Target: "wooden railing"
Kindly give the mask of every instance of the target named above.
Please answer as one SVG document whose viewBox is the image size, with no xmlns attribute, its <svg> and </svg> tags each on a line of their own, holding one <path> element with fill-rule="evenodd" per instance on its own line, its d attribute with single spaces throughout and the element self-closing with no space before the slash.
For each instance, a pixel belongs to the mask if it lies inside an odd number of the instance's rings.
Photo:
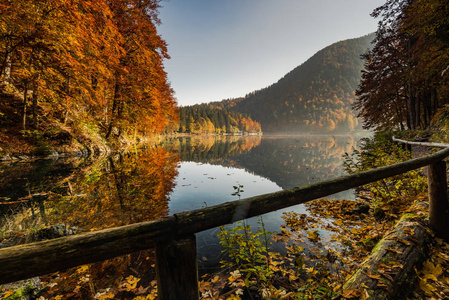
<svg viewBox="0 0 449 300">
<path fill-rule="evenodd" d="M 430 209 L 429 213 L 431 225 L 439 236 L 449 240 L 449 230 L 446 163 L 442 160 L 449 156 L 449 147 L 434 154 L 400 163 L 305 186 L 239 200 L 201 209 L 180 213 L 162 219 L 134 224 L 29 244 L 0 249 L 0 284 L 6 283 L 46 274 L 85 264 L 101 261 L 145 249 L 156 248 L 156 264 L 158 292 L 159 299 L 198 299 L 198 277 L 196 252 L 195 233 L 219 226 L 310 201 L 426 166 L 429 166 L 428 178 Z"/>
</svg>

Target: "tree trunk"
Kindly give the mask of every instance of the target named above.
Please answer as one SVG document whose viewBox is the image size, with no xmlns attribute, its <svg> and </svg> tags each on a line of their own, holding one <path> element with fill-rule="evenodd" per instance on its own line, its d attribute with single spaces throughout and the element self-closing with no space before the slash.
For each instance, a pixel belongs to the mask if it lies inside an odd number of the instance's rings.
<svg viewBox="0 0 449 300">
<path fill-rule="evenodd" d="M 410 99 L 410 95 L 409 95 L 405 102 L 406 106 L 406 114 L 405 112 L 407 124 L 409 130 L 413 129 L 413 125 L 412 110 L 412 104 Z"/>
<path fill-rule="evenodd" d="M 23 97 L 23 120 L 22 124 L 23 126 L 23 130 L 26 130 L 26 126 L 27 108 L 27 104 L 28 88 L 26 84 Z"/>
<path fill-rule="evenodd" d="M 419 267 L 425 259 L 427 250 L 427 246 L 431 239 L 431 235 L 428 228 L 427 228 L 414 218 L 406 215 L 385 236 L 376 246 L 367 260 L 363 263 L 346 283 L 343 288 L 344 289 L 343 296 L 347 296 L 352 295 L 357 296 L 369 296 L 369 299 L 405 299 L 411 290 L 410 287 L 413 283 L 415 279 L 415 272 L 414 268 Z"/>
<path fill-rule="evenodd" d="M 33 127 L 36 129 L 38 126 L 37 114 L 38 98 L 39 83 L 38 83 L 40 79 L 40 73 L 37 78 L 36 83 L 34 83 L 33 93 L 32 98 L 32 109 L 33 123 Z"/>
<path fill-rule="evenodd" d="M 5 65 L 4 78 L 4 82 L 8 84 L 11 82 L 11 66 L 12 68 L 11 54 L 9 53 L 7 53 Z"/>
<path fill-rule="evenodd" d="M 37 116 L 37 110 L 38 98 L 37 85 L 33 91 L 32 102 L 32 109 L 33 123 L 33 127 L 36 128 L 38 127 Z"/>
<path fill-rule="evenodd" d="M 4 72 L 3 76 L 2 81 L 7 84 L 11 83 L 11 73 L 12 63 L 11 56 L 12 48 L 10 42 L 7 42 L 6 49 L 5 57 L 4 62 Z"/>
<path fill-rule="evenodd" d="M 436 112 L 439 106 L 438 94 L 436 88 L 433 88 L 432 90 L 433 106 L 433 111 Z"/>
<path fill-rule="evenodd" d="M 120 88 L 120 84 L 116 82 L 115 87 L 113 101 L 113 105 L 112 105 L 110 121 L 106 135 L 106 139 L 107 137 L 108 139 L 111 134 L 114 126 L 115 126 L 114 121 L 116 117 L 114 115 L 118 110 L 119 100 Z"/>
<path fill-rule="evenodd" d="M 66 76 L 65 89 L 66 94 L 65 101 L 65 109 L 63 121 L 63 124 L 66 124 L 68 119 L 69 111 L 69 106 L 67 98 L 70 97 L 71 93 L 71 90 L 70 83 L 71 85 L 70 76 Z"/>
</svg>

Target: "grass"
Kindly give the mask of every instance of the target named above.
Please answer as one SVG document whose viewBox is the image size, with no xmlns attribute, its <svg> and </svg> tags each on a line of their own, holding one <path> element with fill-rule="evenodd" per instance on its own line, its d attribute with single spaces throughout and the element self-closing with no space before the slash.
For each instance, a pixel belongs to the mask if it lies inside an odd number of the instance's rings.
<svg viewBox="0 0 449 300">
<path fill-rule="evenodd" d="M 0 243 L 7 240 L 11 240 L 12 243 L 20 241 L 26 243 L 33 242 L 35 233 L 40 229 L 45 226 L 45 222 L 43 218 L 38 214 L 33 214 L 32 209 L 28 207 L 23 206 L 12 214 L 8 215 L 3 215 L 0 221 Z"/>
</svg>

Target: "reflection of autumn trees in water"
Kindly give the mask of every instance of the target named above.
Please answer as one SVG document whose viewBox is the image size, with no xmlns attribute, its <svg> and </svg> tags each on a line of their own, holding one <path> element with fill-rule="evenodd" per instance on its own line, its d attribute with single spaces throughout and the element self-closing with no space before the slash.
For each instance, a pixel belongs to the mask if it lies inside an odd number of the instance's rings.
<svg viewBox="0 0 449 300">
<path fill-rule="evenodd" d="M 168 193 L 174 188 L 174 180 L 177 174 L 177 165 L 179 158 L 174 154 L 165 150 L 161 147 L 152 147 L 136 154 L 118 154 L 105 160 L 99 160 L 88 166 L 76 172 L 61 185 L 65 187 L 59 196 L 52 198 L 49 216 L 51 223 L 63 222 L 90 230 L 123 225 L 162 217 L 168 215 Z"/>
<path fill-rule="evenodd" d="M 260 145 L 263 136 L 214 136 L 208 135 L 210 136 L 194 136 L 174 138 L 165 140 L 163 143 L 166 148 L 178 153 L 182 161 L 189 161 L 212 162 L 217 160 L 242 154 Z"/>
<path fill-rule="evenodd" d="M 167 141 L 172 150 L 180 153 L 181 161 L 193 161 L 240 168 L 243 168 L 250 172 L 269 179 L 285 189 L 303 185 L 333 177 L 337 177 L 343 173 L 342 162 L 344 152 L 351 152 L 356 145 L 355 137 L 348 136 L 316 136 L 282 137 L 271 136 L 228 137 L 220 138 L 212 137 L 191 137 L 174 139 Z"/>
<path fill-rule="evenodd" d="M 16 201 L 35 193 L 44 193 L 72 174 L 75 169 L 79 168 L 83 160 L 77 157 L 54 160 L 49 159 L 26 162 L 9 162 L 0 163 L 0 198 L 7 198 L 12 201 Z"/>
<path fill-rule="evenodd" d="M 355 139 L 350 137 L 296 137 L 226 136 L 222 137 L 210 136 L 198 136 L 167 139 L 162 141 L 159 146 L 152 146 L 130 154 L 114 155 L 107 159 L 89 160 L 69 159 L 66 164 L 58 162 L 52 171 L 50 166 L 36 168 L 42 175 L 32 189 L 32 194 L 51 191 L 49 200 L 45 202 L 45 212 L 48 224 L 62 223 L 78 226 L 84 230 L 94 230 L 163 217 L 168 214 L 168 195 L 174 186 L 179 161 L 192 161 L 243 168 L 250 172 L 267 178 L 284 188 L 302 185 L 340 175 L 343 171 L 342 166 L 342 155 L 352 150 L 355 145 Z M 137 291 L 127 291 L 125 287 L 131 275 L 141 279 L 137 285 L 143 289 L 149 287 L 154 278 L 153 259 L 153 250 L 148 250 L 77 268 L 42 278 L 47 282 L 56 284 L 49 288 L 44 297 L 51 298 L 60 295 L 76 299 L 89 299 L 99 291 L 107 289 L 117 298 L 133 298 Z M 20 172 L 20 177 L 26 177 L 26 168 Z M 12 175 L 16 171 L 1 171 Z M 3 184 L 11 184 L 3 180 Z"/>
<path fill-rule="evenodd" d="M 52 199 L 48 213 L 48 217 L 51 223 L 63 222 L 67 224 L 80 226 L 83 230 L 96 230 L 101 228 L 118 226 L 163 217 L 168 214 L 168 195 L 174 187 L 174 182 L 177 172 L 178 156 L 159 147 L 152 147 L 138 153 L 111 156 L 109 159 L 97 161 L 76 172 L 61 185 L 65 187 L 66 193 Z M 125 297 L 130 292 L 123 286 L 127 282 L 126 277 L 132 275 L 140 278 L 139 286 L 147 286 L 154 277 L 153 262 L 153 250 L 148 250 L 85 266 L 74 268 L 66 272 L 60 273 L 58 277 L 46 279 L 58 284 L 49 289 L 46 296 L 51 297 L 55 295 L 64 294 L 71 298 L 88 299 L 95 295 L 94 291 L 108 288 L 117 297 Z"/>
</svg>

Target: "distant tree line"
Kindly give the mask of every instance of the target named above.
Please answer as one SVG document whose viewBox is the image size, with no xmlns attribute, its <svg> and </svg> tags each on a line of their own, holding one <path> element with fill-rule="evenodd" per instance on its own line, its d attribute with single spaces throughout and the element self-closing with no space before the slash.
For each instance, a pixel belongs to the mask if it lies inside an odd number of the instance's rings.
<svg viewBox="0 0 449 300">
<path fill-rule="evenodd" d="M 178 132 L 183 133 L 192 133 L 196 134 L 205 133 L 223 134 L 228 133 L 237 133 L 241 132 L 250 133 L 261 133 L 261 126 L 258 122 L 254 121 L 249 117 L 240 113 L 230 111 L 225 108 L 219 106 L 215 106 L 213 104 L 201 104 L 183 107 L 180 108 L 180 120 Z"/>
<path fill-rule="evenodd" d="M 359 110 L 359 116 L 364 117 L 364 128 L 413 130 L 428 128 L 435 117 L 448 111 L 449 91 L 449 6 L 447 1 L 437 0 L 388 0 L 385 4 L 376 9 L 371 15 L 380 19 L 374 42 L 374 48 L 364 55 L 365 65 L 361 83 L 356 93 L 357 97 L 355 108 Z"/>
</svg>

